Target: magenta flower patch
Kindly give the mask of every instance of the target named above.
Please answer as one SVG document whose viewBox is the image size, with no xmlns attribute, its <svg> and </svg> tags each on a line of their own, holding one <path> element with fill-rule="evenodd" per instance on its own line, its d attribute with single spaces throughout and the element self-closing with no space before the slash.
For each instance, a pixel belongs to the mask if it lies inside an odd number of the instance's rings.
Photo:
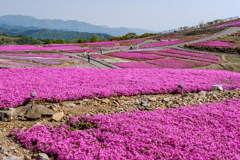
<svg viewBox="0 0 240 160">
<path fill-rule="evenodd" d="M 206 66 L 210 65 L 208 63 L 198 62 L 188 60 L 174 59 L 164 59 L 162 60 L 157 60 L 151 61 L 147 61 L 147 63 L 153 64 L 165 67 L 175 68 L 177 69 L 192 68 L 202 66 Z"/>
<path fill-rule="evenodd" d="M 190 107 L 181 107 L 177 109 L 165 110 L 157 110 L 152 112 L 140 111 L 133 111 L 129 113 L 104 115 L 84 116 L 78 118 L 74 117 L 70 118 L 72 123 L 79 121 L 83 123 L 90 123 L 95 128 L 86 129 L 83 131 L 71 131 L 69 126 L 66 125 L 54 127 L 46 126 L 36 126 L 31 129 L 24 132 L 20 129 L 10 133 L 16 136 L 16 140 L 28 149 L 32 149 L 37 151 L 44 152 L 60 160 L 85 159 L 139 159 L 143 160 L 170 159 L 182 159 L 186 160 L 193 159 L 231 159 L 236 160 L 240 158 L 240 149 L 239 144 L 240 138 L 239 134 L 240 122 L 240 99 L 229 100 Z"/>
<path fill-rule="evenodd" d="M 147 69 L 154 68 L 160 68 L 160 66 L 158 66 L 154 65 L 141 62 L 130 62 L 126 63 L 112 63 L 112 64 L 121 68 L 149 68 Z"/>
<path fill-rule="evenodd" d="M 108 54 L 111 56 L 123 58 L 133 60 L 139 61 L 150 60 L 156 59 L 165 58 L 164 56 L 152 55 L 144 54 L 140 53 L 136 53 L 120 52 L 116 52 L 118 53 L 114 53 Z"/>
<path fill-rule="evenodd" d="M 70 68 L 32 68 L 20 69 L 8 69 L 0 70 L 0 108 L 7 107 L 15 107 L 23 104 L 31 99 L 30 94 L 32 92 L 36 92 L 36 99 L 39 100 L 41 98 L 49 101 L 56 102 L 67 100 L 75 100 L 87 98 L 93 98 L 96 96 L 100 97 L 121 96 L 127 96 L 143 94 L 152 94 L 179 93 L 182 91 L 176 86 L 181 83 L 185 85 L 183 92 L 192 92 L 207 91 L 211 90 L 211 85 L 222 85 L 225 90 L 240 88 L 240 73 L 232 72 L 228 71 L 214 70 L 178 69 L 158 69 L 154 68 L 148 69 L 92 69 Z"/>
</svg>

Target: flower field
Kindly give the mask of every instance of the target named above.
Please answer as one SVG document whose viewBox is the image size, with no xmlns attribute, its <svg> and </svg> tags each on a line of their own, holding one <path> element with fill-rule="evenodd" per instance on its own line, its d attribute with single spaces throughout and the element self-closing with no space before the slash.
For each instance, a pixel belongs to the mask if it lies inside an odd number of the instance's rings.
<svg viewBox="0 0 240 160">
<path fill-rule="evenodd" d="M 120 52 L 116 52 L 118 53 L 114 53 L 108 54 L 108 55 L 116 57 L 124 58 L 127 59 L 139 61 L 150 60 L 156 59 L 165 58 L 164 56 L 152 55 L 144 54 L 140 53 L 136 53 Z"/>
<path fill-rule="evenodd" d="M 147 63 L 153 64 L 165 67 L 169 67 L 179 69 L 191 68 L 203 66 L 207 66 L 209 65 L 208 63 L 198 62 L 186 60 L 174 59 L 165 59 L 161 60 L 147 61 L 145 62 Z"/>
<path fill-rule="evenodd" d="M 196 53 L 183 51 L 171 49 L 166 49 L 168 50 L 160 50 L 163 52 L 178 54 L 183 55 L 189 56 L 198 57 L 209 59 L 216 60 L 218 61 L 219 60 L 218 56 L 214 55 L 206 54 Z"/>
<path fill-rule="evenodd" d="M 237 43 L 224 42 L 220 41 L 206 41 L 202 42 L 196 43 L 185 45 L 184 46 L 184 47 L 197 50 L 207 51 L 216 52 L 226 53 L 235 54 L 239 54 L 240 52 L 240 50 L 239 45 L 237 48 Z"/>
<path fill-rule="evenodd" d="M 84 51 L 89 52 L 97 52 L 97 50 L 95 49 L 75 49 L 71 50 L 65 50 L 62 52 L 75 53 L 83 53 Z"/>
<path fill-rule="evenodd" d="M 20 63 L 5 61 L 0 61 L 0 64 L 4 64 L 12 66 L 16 66 L 25 67 L 42 67 L 39 65 L 33 65 Z"/>
<path fill-rule="evenodd" d="M 236 21 L 235 21 L 227 23 L 220 25 L 216 25 L 208 28 L 214 28 L 227 27 L 240 27 L 240 20 Z"/>
<path fill-rule="evenodd" d="M 24 57 L 10 56 L 0 55 L 0 59 L 5 59 L 14 60 L 23 61 L 32 62 L 44 64 L 57 65 L 61 64 L 64 62 L 58 61 L 49 60 L 45 59 L 35 58 Z"/>
<path fill-rule="evenodd" d="M 57 58 L 62 59 L 70 59 L 64 56 L 58 55 L 53 55 L 45 54 L 47 55 L 33 54 L 0 54 L 1 57 L 1 55 L 8 56 L 15 56 L 19 57 L 17 56 L 22 57 L 35 57 L 50 58 L 54 58 L 59 59 Z"/>
<path fill-rule="evenodd" d="M 145 51 L 147 52 L 142 52 L 140 53 L 152 54 L 164 56 L 169 57 L 180 58 L 194 60 L 205 62 L 214 63 L 222 63 L 222 61 L 218 61 L 214 60 L 201 58 L 189 56 L 175 54 L 160 52 L 151 52 Z"/>
<path fill-rule="evenodd" d="M 92 124 L 93 128 L 86 129 L 83 131 L 71 131 L 70 125 L 66 125 L 53 127 L 49 126 L 36 126 L 29 130 L 25 131 L 19 129 L 12 132 L 11 134 L 16 136 L 16 140 L 28 149 L 44 152 L 57 159 L 63 160 L 78 159 L 143 159 L 155 160 L 158 159 L 182 159 L 186 160 L 191 159 L 239 159 L 240 155 L 239 141 L 240 141 L 239 133 L 240 123 L 240 99 L 229 100 L 190 107 L 182 107 L 172 110 L 163 110 L 159 109 L 153 112 L 139 111 L 133 111 L 129 113 L 104 115 L 84 116 L 78 118 L 74 117 L 70 117 L 70 124 L 78 122 Z"/>
<path fill-rule="evenodd" d="M 129 62 L 125 63 L 112 63 L 112 64 L 121 68 L 149 68 L 147 69 L 154 68 L 160 68 L 160 66 L 158 66 L 154 65 L 141 62 Z"/>
<path fill-rule="evenodd" d="M 62 50 L 75 49 L 79 49 L 82 47 L 76 46 L 78 47 L 74 46 L 67 46 L 47 47 L 40 46 L 28 45 L 19 45 L 15 46 L 0 46 L 0 50 L 3 54 L 5 50 L 6 51 L 27 51 L 25 50 L 30 51 L 37 51 L 52 50 Z"/>
<path fill-rule="evenodd" d="M 36 100 L 42 98 L 46 100 L 54 102 L 54 101 L 73 100 L 88 98 L 94 98 L 95 96 L 102 97 L 119 96 L 124 95 L 126 96 L 144 94 L 151 94 L 180 93 L 180 89 L 176 86 L 181 83 L 185 85 L 184 92 L 192 92 L 207 91 L 211 90 L 211 85 L 222 85 L 225 90 L 240 88 L 240 73 L 216 70 L 199 70 L 183 69 L 179 70 L 175 69 L 109 69 L 92 69 L 70 68 L 27 68 L 25 69 L 14 69 L 0 70 L 0 108 L 7 107 L 15 107 L 21 105 L 25 102 L 30 100 L 30 92 L 36 92 Z"/>
</svg>

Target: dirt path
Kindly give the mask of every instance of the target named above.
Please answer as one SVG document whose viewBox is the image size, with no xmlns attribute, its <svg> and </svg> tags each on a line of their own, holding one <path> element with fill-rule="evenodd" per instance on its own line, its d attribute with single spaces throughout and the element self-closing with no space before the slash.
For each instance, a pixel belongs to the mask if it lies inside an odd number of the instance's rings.
<svg viewBox="0 0 240 160">
<path fill-rule="evenodd" d="M 114 67 L 110 64 L 106 64 L 103 62 L 101 62 L 92 58 L 90 59 L 90 63 L 88 63 L 88 59 L 83 57 L 84 56 L 80 56 L 79 53 L 74 53 L 76 54 L 70 53 L 72 54 L 62 54 L 66 56 L 71 56 L 81 60 L 86 63 L 92 65 L 97 67 L 95 68 L 104 69 L 112 69 L 116 67 Z"/>
</svg>

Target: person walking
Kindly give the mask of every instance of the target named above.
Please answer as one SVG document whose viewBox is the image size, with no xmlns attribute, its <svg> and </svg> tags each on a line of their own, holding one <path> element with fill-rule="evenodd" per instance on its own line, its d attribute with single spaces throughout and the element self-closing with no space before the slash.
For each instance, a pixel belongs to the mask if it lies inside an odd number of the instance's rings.
<svg viewBox="0 0 240 160">
<path fill-rule="evenodd" d="M 137 48 L 138 51 L 138 42 L 136 46 Z"/>
<path fill-rule="evenodd" d="M 132 47 L 132 43 L 130 46 L 130 50 L 134 49 Z"/>
<path fill-rule="evenodd" d="M 85 49 L 84 52 L 84 58 L 86 58 L 86 54 L 87 54 Z"/>
<path fill-rule="evenodd" d="M 89 51 L 87 55 L 88 57 L 88 63 L 90 63 L 90 53 Z"/>
<path fill-rule="evenodd" d="M 100 45 L 100 52 L 102 55 L 102 47 Z"/>
</svg>

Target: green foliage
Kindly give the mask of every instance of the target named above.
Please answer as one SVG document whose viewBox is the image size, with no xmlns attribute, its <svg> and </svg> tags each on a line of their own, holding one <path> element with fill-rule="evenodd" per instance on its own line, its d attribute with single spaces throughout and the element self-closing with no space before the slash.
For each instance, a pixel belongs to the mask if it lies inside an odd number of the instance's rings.
<svg viewBox="0 0 240 160">
<path fill-rule="evenodd" d="M 82 39 L 74 40 L 78 43 L 84 43 L 84 39 L 83 38 Z"/>
<path fill-rule="evenodd" d="M 159 34 L 149 33 L 145 33 L 141 35 L 138 36 L 136 33 L 130 32 L 131 33 L 126 34 L 121 37 L 117 37 L 111 36 L 113 37 L 108 37 L 109 42 L 110 41 L 114 41 L 127 40 L 141 38 L 145 38 L 151 36 L 157 35 Z"/>
<path fill-rule="evenodd" d="M 99 42 L 105 42 L 107 40 L 103 39 L 100 39 Z"/>
<path fill-rule="evenodd" d="M 66 42 L 62 39 L 60 40 L 55 40 L 54 43 L 57 44 L 65 44 Z"/>
<path fill-rule="evenodd" d="M 111 36 L 113 37 L 108 37 L 108 40 L 111 41 L 118 41 L 122 40 L 122 37 L 117 37 Z"/>
<path fill-rule="evenodd" d="M 0 28 L 0 33 L 3 33 L 8 34 L 12 36 L 19 36 L 20 34 L 29 36 L 36 39 L 51 39 L 53 40 L 62 39 L 66 41 L 73 41 L 76 39 L 84 39 L 88 40 L 95 34 L 93 33 L 82 32 L 68 31 L 53 30 L 47 29 L 30 30 L 28 29 L 6 29 Z M 109 36 L 110 38 L 110 35 L 102 33 L 96 33 L 95 35 L 98 36 L 99 39 L 108 39 Z"/>
<path fill-rule="evenodd" d="M 3 44 L 7 44 L 12 42 L 12 40 L 7 38 L 2 38 L 0 41 L 0 45 Z"/>
<path fill-rule="evenodd" d="M 29 44 L 42 44 L 42 41 L 35 39 L 32 38 L 25 35 L 21 35 L 18 37 L 21 37 L 17 40 L 15 40 L 16 43 L 20 45 Z"/>
<path fill-rule="evenodd" d="M 98 36 L 94 34 L 90 40 L 88 41 L 91 42 L 98 42 Z"/>
<path fill-rule="evenodd" d="M 129 40 L 131 38 L 127 35 L 123 35 L 122 38 L 122 40 Z"/>
<path fill-rule="evenodd" d="M 45 41 L 44 44 L 53 44 L 53 42 L 49 39 Z"/>
<path fill-rule="evenodd" d="M 130 39 L 134 39 L 138 38 L 137 34 L 132 32 L 129 33 L 124 36 L 128 36 Z"/>
</svg>

